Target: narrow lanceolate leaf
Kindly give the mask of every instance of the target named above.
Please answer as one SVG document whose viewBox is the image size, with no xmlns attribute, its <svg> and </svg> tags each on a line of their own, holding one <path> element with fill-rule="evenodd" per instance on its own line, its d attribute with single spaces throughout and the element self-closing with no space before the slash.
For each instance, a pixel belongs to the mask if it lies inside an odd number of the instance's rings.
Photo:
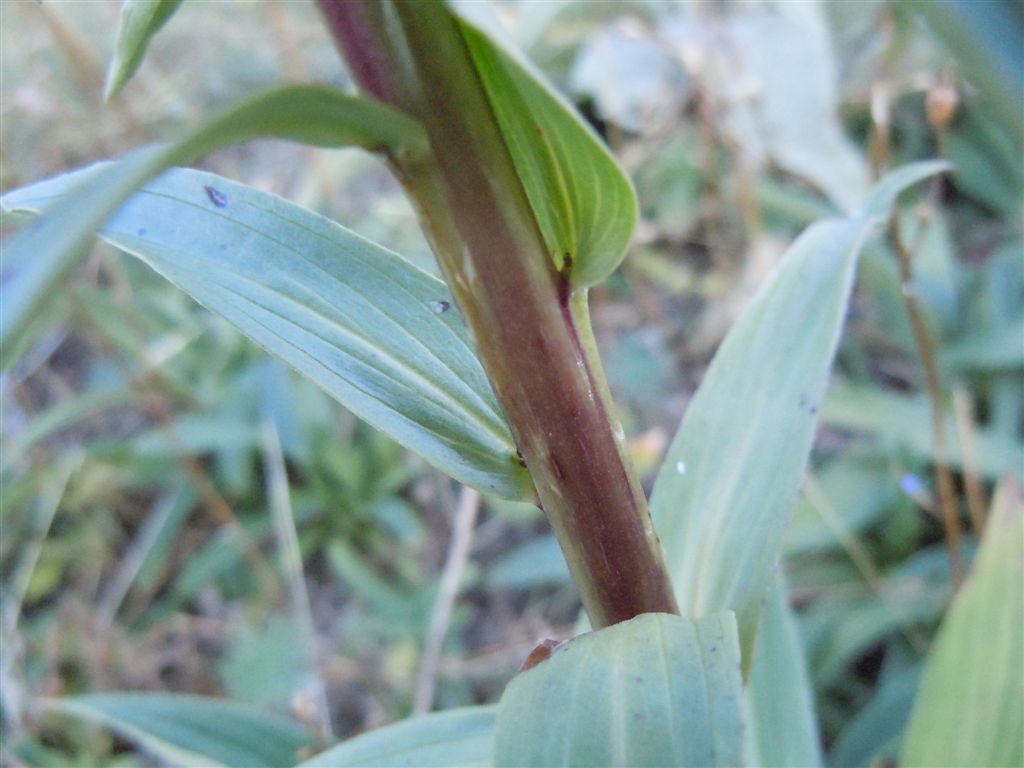
<svg viewBox="0 0 1024 768">
<path fill-rule="evenodd" d="M 632 768 L 647 766 L 733 766 L 741 764 L 743 733 L 739 650 L 733 613 L 726 612 L 695 621 L 668 614 L 647 614 L 577 638 L 556 650 L 550 658 L 512 680 L 499 703 L 495 741 L 495 766 L 622 766 Z"/>
<path fill-rule="evenodd" d="M 938 765 L 992 767 L 1024 765 L 1024 566 L 1024 502 L 1019 485 L 1009 477 L 998 488 L 971 576 L 954 600 L 930 651 L 903 745 L 900 764 L 909 768 Z"/>
<path fill-rule="evenodd" d="M 602 281 L 620 265 L 637 219 L 637 204 L 633 186 L 602 142 L 534 68 L 472 24 L 463 20 L 459 24 L 520 178 L 549 251 L 560 270 L 571 258 L 571 268 L 566 270 L 574 287 L 585 287 Z"/>
<path fill-rule="evenodd" d="M 908 166 L 882 180 L 859 210 L 847 217 L 813 225 L 789 248 L 776 271 L 747 307 L 722 344 L 687 411 L 656 482 L 651 501 L 652 514 L 666 553 L 683 615 L 702 616 L 729 609 L 737 612 L 746 669 L 757 629 L 763 598 L 772 581 L 770 574 L 780 552 L 786 527 L 797 499 L 831 365 L 843 323 L 861 247 L 886 214 L 900 190 L 947 167 L 935 162 Z"/>
<path fill-rule="evenodd" d="M 468 707 L 405 720 L 367 733 L 346 741 L 301 764 L 300 768 L 468 768 L 476 766 L 490 766 L 492 762 L 495 722 L 495 707 Z"/>
<path fill-rule="evenodd" d="M 114 693 L 45 700 L 44 709 L 101 725 L 133 743 L 137 748 L 172 766 L 189 766 L 276 768 L 294 764 L 313 741 L 312 734 L 292 721 L 270 715 L 240 702 L 179 694 L 150 694 Z"/>
<path fill-rule="evenodd" d="M 822 765 L 820 741 L 814 708 L 813 693 L 795 620 L 789 604 L 784 579 L 779 575 L 768 598 L 746 693 L 748 706 L 750 758 L 752 765 L 771 766 L 800 766 L 807 768 Z"/>
<path fill-rule="evenodd" d="M 253 189 L 202 171 L 173 169 L 135 195 L 100 231 L 103 239 L 140 258 L 209 309 L 225 317 L 250 338 L 307 376 L 349 409 L 463 483 L 509 498 L 521 498 L 529 486 L 528 474 L 518 463 L 512 438 L 445 285 L 393 253 L 312 212 Z M 4 197 L 5 207 L 34 212 L 51 204 L 60 206 L 92 177 L 108 175 L 110 166 L 99 166 L 33 185 Z"/>
<path fill-rule="evenodd" d="M 324 86 L 289 86 L 268 92 L 222 114 L 176 143 L 138 149 L 88 179 L 87 183 L 47 211 L 45 217 L 4 244 L 0 266 L 0 367 L 8 367 L 18 335 L 26 329 L 37 307 L 88 246 L 96 229 L 103 224 L 140 185 L 171 165 L 186 164 L 221 147 L 263 137 L 275 137 L 323 147 L 358 146 L 368 150 L 402 154 L 423 151 L 426 139 L 419 124 L 399 111 L 366 97 L 351 96 Z"/>
<path fill-rule="evenodd" d="M 141 64 L 147 47 L 152 38 L 177 10 L 183 0 L 125 0 L 122 7 L 114 54 L 109 66 L 105 88 L 105 98 L 109 100 L 115 96 L 127 83 Z"/>
</svg>

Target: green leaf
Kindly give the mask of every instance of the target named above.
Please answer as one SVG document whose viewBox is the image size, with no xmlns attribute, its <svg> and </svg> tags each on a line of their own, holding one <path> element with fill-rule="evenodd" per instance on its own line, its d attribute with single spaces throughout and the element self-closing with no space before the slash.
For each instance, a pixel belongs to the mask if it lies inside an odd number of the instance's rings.
<svg viewBox="0 0 1024 768">
<path fill-rule="evenodd" d="M 879 681 L 874 695 L 846 725 L 835 740 L 829 755 L 829 765 L 838 767 L 857 766 L 895 765 L 900 739 L 906 725 L 918 686 L 922 665 L 919 661 L 912 666 L 885 676 Z"/>
<path fill-rule="evenodd" d="M 90 244 L 93 233 L 124 203 L 134 190 L 169 166 L 188 163 L 219 148 L 258 138 L 275 137 L 323 147 L 357 146 L 368 150 L 396 153 L 424 151 L 427 141 L 419 124 L 399 111 L 368 98 L 348 95 L 324 86 L 304 85 L 276 89 L 232 108 L 175 143 L 139 148 L 92 176 L 73 194 L 67 195 L 40 220 L 5 243 L 0 264 L 0 367 L 5 368 L 13 361 L 11 351 L 18 336 L 26 330 L 40 302 L 53 293 L 52 288 Z M 3 208 L 11 207 L 3 197 Z"/>
<path fill-rule="evenodd" d="M 604 144 L 566 102 L 526 60 L 463 18 L 459 24 L 549 251 L 559 269 L 564 268 L 567 254 L 571 258 L 570 281 L 574 287 L 588 287 L 605 279 L 620 265 L 637 220 L 637 201 L 632 185 Z"/>
<path fill-rule="evenodd" d="M 489 384 L 444 283 L 383 248 L 318 215 L 273 196 L 205 172 L 178 169 L 169 172 L 134 196 L 100 232 L 105 241 L 137 256 L 212 311 L 221 314 L 262 347 L 284 360 L 359 416 L 463 483 L 509 498 L 523 498 L 529 487 L 528 473 L 518 464 L 514 443 Z M 34 185 L 5 196 L 5 207 L 35 212 L 54 201 L 59 209 L 93 178 L 107 178 L 112 167 L 98 166 Z"/>
<path fill-rule="evenodd" d="M 651 501 L 652 514 L 666 553 L 683 615 L 703 616 L 729 609 L 737 612 L 746 669 L 759 620 L 761 606 L 798 494 L 853 283 L 857 259 L 863 245 L 901 190 L 948 167 L 944 162 L 919 163 L 893 172 L 878 184 L 862 207 L 848 217 L 822 222 L 810 227 L 787 251 L 777 269 L 741 315 L 722 344 L 689 407 L 657 479 Z"/>
<path fill-rule="evenodd" d="M 44 709 L 102 725 L 169 764 L 179 766 L 238 766 L 275 768 L 294 764 L 301 751 L 312 744 L 312 735 L 294 722 L 270 715 L 239 702 L 182 694 L 113 693 L 44 700 Z"/>
<path fill-rule="evenodd" d="M 550 658 L 512 680 L 499 703 L 495 741 L 495 765 L 504 766 L 731 766 L 740 764 L 743 745 L 738 641 L 733 613 L 725 612 L 694 621 L 669 614 L 647 614 L 577 638 L 556 649 Z"/>
<path fill-rule="evenodd" d="M 1018 317 L 994 328 L 970 333 L 942 349 L 942 359 L 945 364 L 962 371 L 989 370 L 1019 370 L 1024 368 L 1024 346 L 1022 332 L 1024 325 L 1024 317 Z"/>
<path fill-rule="evenodd" d="M 819 553 L 841 546 L 844 533 L 857 533 L 876 522 L 899 497 L 899 483 L 886 462 L 845 455 L 832 461 L 816 474 L 816 484 L 806 484 L 802 499 L 796 507 L 786 536 L 785 553 L 789 557 Z"/>
<path fill-rule="evenodd" d="M 486 571 L 487 584 L 494 589 L 530 589 L 543 585 L 561 585 L 569 583 L 571 579 L 565 559 L 557 540 L 552 534 L 531 539 L 522 544 L 515 546 L 494 561 Z"/>
<path fill-rule="evenodd" d="M 141 63 L 149 43 L 152 38 L 177 10 L 183 0 L 125 0 L 122 8 L 115 46 L 115 51 L 108 70 L 105 88 L 105 99 L 109 100 L 118 94 L 131 78 Z"/>
<path fill-rule="evenodd" d="M 872 434 L 881 445 L 881 453 L 890 454 L 895 450 L 902 451 L 925 463 L 934 461 L 934 447 L 932 443 L 931 403 L 926 393 L 905 394 L 870 386 L 852 384 L 838 380 L 829 392 L 822 411 L 822 420 L 833 427 Z M 973 459 L 979 474 L 994 479 L 1007 472 L 1013 473 L 1019 478 L 1024 477 L 1024 446 L 1015 434 L 997 431 L 989 425 L 977 428 Z M 946 434 L 950 436 L 946 460 L 956 469 L 964 465 L 952 408 L 947 408 Z"/>
<path fill-rule="evenodd" d="M 789 605 L 785 582 L 780 573 L 769 596 L 758 638 L 747 691 L 750 726 L 748 733 L 751 747 L 752 765 L 775 766 L 799 766 L 806 768 L 823 764 L 814 706 L 813 693 L 793 612 Z"/>
<path fill-rule="evenodd" d="M 1024 501 L 1017 483 L 1008 477 L 998 486 L 972 574 L 952 603 L 929 655 L 905 738 L 901 766 L 1021 766 L 1024 762 L 1024 602 L 1021 598 L 1021 586 L 1024 581 Z"/>
<path fill-rule="evenodd" d="M 458 768 L 491 765 L 495 723 L 495 707 L 467 707 L 410 719 L 366 733 L 346 741 L 301 764 L 300 768 Z"/>
</svg>

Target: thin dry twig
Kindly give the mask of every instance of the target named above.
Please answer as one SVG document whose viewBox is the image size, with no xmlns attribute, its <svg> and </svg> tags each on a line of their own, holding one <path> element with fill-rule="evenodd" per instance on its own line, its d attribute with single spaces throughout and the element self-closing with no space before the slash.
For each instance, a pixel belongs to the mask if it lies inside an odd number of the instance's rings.
<svg viewBox="0 0 1024 768">
<path fill-rule="evenodd" d="M 958 588 L 963 580 L 965 572 L 962 549 L 960 524 L 953 475 L 948 462 L 945 412 L 942 381 L 934 346 L 921 303 L 913 288 L 913 251 L 907 247 L 902 238 L 897 210 L 890 222 L 890 238 L 897 256 L 903 297 L 920 357 L 925 371 L 927 389 L 931 405 L 931 415 L 935 470 L 940 504 L 948 549 L 950 553 L 954 588 Z"/>
<path fill-rule="evenodd" d="M 441 578 L 438 594 L 434 603 L 414 696 L 413 714 L 424 714 L 432 708 L 436 691 L 438 674 L 444 641 L 448 630 L 455 600 L 457 596 L 465 566 L 468 561 L 473 530 L 479 510 L 480 494 L 474 489 L 463 487 L 453 525 L 448 552 Z"/>
<path fill-rule="evenodd" d="M 307 650 L 313 672 L 312 695 L 315 701 L 315 718 L 321 737 L 327 745 L 332 743 L 334 738 L 325 684 L 320 671 L 321 665 L 315 625 L 305 579 L 303 564 L 290 496 L 284 456 L 277 428 L 271 418 L 264 418 L 261 431 L 263 464 L 275 534 L 287 580 L 290 606 L 293 617 L 308 645 Z"/>
<path fill-rule="evenodd" d="M 978 468 L 977 433 L 977 423 L 970 394 L 963 386 L 955 386 L 953 393 L 954 412 L 961 451 L 963 470 L 963 477 L 969 512 L 975 534 L 980 540 L 985 524 L 987 505 L 986 494 Z"/>
</svg>

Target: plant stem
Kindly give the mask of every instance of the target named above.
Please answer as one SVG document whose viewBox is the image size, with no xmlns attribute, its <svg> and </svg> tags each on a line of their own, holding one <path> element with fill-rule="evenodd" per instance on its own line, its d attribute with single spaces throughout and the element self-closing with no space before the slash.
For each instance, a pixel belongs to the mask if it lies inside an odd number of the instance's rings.
<svg viewBox="0 0 1024 768">
<path fill-rule="evenodd" d="M 642 489 L 631 465 L 594 348 L 584 292 L 570 293 L 568 275 L 556 271 L 457 23 L 442 3 L 375 2 L 371 0 L 319 0 L 320 7 L 355 76 L 366 91 L 422 120 L 433 150 L 430 158 L 392 158 L 392 165 L 412 200 L 458 305 L 475 337 L 482 361 L 503 407 L 546 514 L 558 538 L 595 629 L 647 612 L 679 612 Z"/>
<path fill-rule="evenodd" d="M 984 488 L 978 468 L 977 431 L 975 414 L 970 392 L 962 386 L 955 386 L 953 393 L 954 411 L 961 450 L 963 469 L 962 475 L 968 504 L 968 508 L 975 535 L 980 539 L 983 532 L 988 505 Z"/>
<path fill-rule="evenodd" d="M 931 403 L 932 428 L 936 478 L 940 505 L 951 562 L 954 590 L 963 582 L 965 571 L 962 550 L 960 522 L 954 482 L 947 455 L 946 421 L 942 381 L 933 342 L 920 301 L 914 290 L 913 281 L 913 253 L 903 241 L 899 224 L 899 210 L 892 217 L 890 228 L 891 241 L 898 259 L 903 298 L 925 373 L 927 389 Z"/>
</svg>

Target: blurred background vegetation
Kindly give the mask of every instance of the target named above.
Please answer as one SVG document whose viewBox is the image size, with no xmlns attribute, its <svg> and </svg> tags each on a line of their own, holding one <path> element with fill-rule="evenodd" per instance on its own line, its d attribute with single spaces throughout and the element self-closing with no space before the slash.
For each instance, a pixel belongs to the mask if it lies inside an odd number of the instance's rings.
<svg viewBox="0 0 1024 768">
<path fill-rule="evenodd" d="M 937 621 L 950 600 L 953 578 L 935 477 L 934 428 L 922 356 L 904 304 L 907 291 L 918 299 L 942 378 L 946 454 L 955 478 L 964 560 L 969 564 L 994 480 L 1024 470 L 1024 278 L 1019 72 L 1002 75 L 1024 62 L 1019 5 L 987 2 L 978 28 L 920 15 L 921 4 L 882 2 L 564 2 L 502 3 L 499 9 L 519 42 L 602 133 L 636 181 L 643 218 L 624 268 L 591 295 L 599 341 L 638 465 L 649 482 L 701 375 L 726 330 L 796 234 L 814 220 L 853 204 L 883 168 L 942 154 L 958 169 L 898 213 L 901 240 L 914 259 L 914 276 L 903 290 L 895 248 L 882 240 L 867 250 L 786 558 L 830 764 L 852 767 L 893 755 Z M 40 696 L 110 690 L 166 690 L 229 695 L 290 715 L 341 738 L 419 710 L 494 700 L 539 639 L 571 637 L 580 605 L 550 532 L 536 507 L 484 500 L 476 517 L 472 497 L 348 413 L 137 262 L 99 244 L 44 317 L 45 334 L 0 381 L 2 427 L 0 568 L 4 579 L 0 673 L 4 762 L 13 765 L 136 764 L 123 745 L 104 733 L 41 715 Z M 188 2 L 156 38 L 138 75 L 112 104 L 102 103 L 104 71 L 113 43 L 120 3 L 2 1 L 0 187 L 7 189 L 174 135 L 239 98 L 283 81 L 347 82 L 312 2 Z M 259 141 L 206 159 L 205 167 L 308 206 L 432 269 L 432 260 L 407 203 L 381 165 L 356 151 L 324 151 Z M 449 620 L 438 606 L 445 563 L 459 591 Z M 449 555 L 461 500 L 465 562 Z"/>
</svg>

